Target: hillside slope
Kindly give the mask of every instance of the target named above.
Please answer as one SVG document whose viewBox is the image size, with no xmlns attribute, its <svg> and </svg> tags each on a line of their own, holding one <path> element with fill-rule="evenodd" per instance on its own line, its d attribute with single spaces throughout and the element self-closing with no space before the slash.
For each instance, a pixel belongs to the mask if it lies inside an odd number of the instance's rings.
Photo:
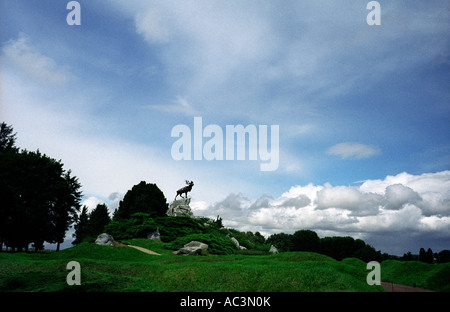
<svg viewBox="0 0 450 312">
<path fill-rule="evenodd" d="M 160 256 L 149 255 L 133 248 L 124 248 L 83 243 L 66 250 L 44 254 L 0 253 L 0 271 L 4 273 L 0 278 L 0 291 L 7 291 L 185 291 L 264 292 L 331 291 L 382 291 L 381 287 L 366 285 L 366 269 L 360 264 L 349 264 L 344 261 L 339 262 L 323 255 L 307 252 L 293 252 L 262 256 L 227 255 L 202 257 L 188 256 L 173 256 L 164 253 Z M 66 277 L 69 272 L 66 268 L 68 261 L 79 261 L 81 268 L 81 286 L 67 286 Z M 147 242 L 146 248 L 154 246 L 158 248 L 160 242 Z"/>
</svg>

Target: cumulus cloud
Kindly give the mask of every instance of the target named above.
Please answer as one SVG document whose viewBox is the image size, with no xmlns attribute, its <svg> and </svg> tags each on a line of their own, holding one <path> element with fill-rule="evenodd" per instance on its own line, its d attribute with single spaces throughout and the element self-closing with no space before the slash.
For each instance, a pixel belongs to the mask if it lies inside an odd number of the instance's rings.
<svg viewBox="0 0 450 312">
<path fill-rule="evenodd" d="M 377 194 L 362 192 L 356 187 L 339 186 L 333 187 L 331 185 L 327 185 L 322 190 L 318 192 L 316 202 L 315 200 L 316 209 L 320 209 L 337 208 L 352 211 L 352 215 L 356 215 L 360 216 L 367 215 L 377 215 L 379 208 L 383 203 L 383 197 Z"/>
<path fill-rule="evenodd" d="M 395 184 L 387 187 L 385 193 L 385 197 L 387 202 L 385 206 L 386 209 L 391 209 L 398 210 L 402 208 L 406 204 L 415 204 L 421 200 L 422 200 L 419 194 L 410 188 L 401 184 Z"/>
<path fill-rule="evenodd" d="M 339 156 L 343 159 L 362 159 L 371 157 L 376 155 L 380 153 L 380 149 L 378 147 L 351 142 L 346 142 L 344 143 L 340 143 L 333 146 L 328 149 L 327 153 L 331 155 Z"/>
<path fill-rule="evenodd" d="M 305 195 L 301 194 L 296 197 L 290 198 L 283 201 L 279 206 L 280 207 L 290 207 L 301 208 L 309 205 L 311 202 L 310 198 L 309 198 Z"/>
<path fill-rule="evenodd" d="M 344 186 L 318 185 L 294 186 L 277 198 L 265 195 L 253 200 L 242 194 L 231 194 L 221 201 L 212 204 L 202 203 L 202 209 L 197 211 L 202 215 L 214 217 L 219 213 L 223 219 L 225 226 L 231 226 L 246 230 L 259 231 L 265 235 L 282 232 L 291 233 L 300 229 L 312 229 L 323 235 L 349 235 L 360 238 L 385 237 L 389 233 L 404 240 L 422 235 L 440 236 L 450 239 L 450 171 L 414 175 L 403 173 L 380 180 L 367 180 L 359 186 Z M 391 241 L 379 242 L 382 246 L 376 248 L 393 248 Z"/>
</svg>

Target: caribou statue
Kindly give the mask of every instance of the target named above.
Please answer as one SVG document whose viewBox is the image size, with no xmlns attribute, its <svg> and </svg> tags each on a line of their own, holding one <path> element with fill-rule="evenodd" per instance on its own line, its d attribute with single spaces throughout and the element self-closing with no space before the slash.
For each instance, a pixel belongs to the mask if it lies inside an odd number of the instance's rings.
<svg viewBox="0 0 450 312">
<path fill-rule="evenodd" d="M 184 187 L 178 190 L 177 191 L 176 195 L 174 200 L 176 200 L 177 196 L 180 195 L 180 197 L 185 198 L 187 198 L 187 193 L 190 192 L 194 184 L 194 182 L 193 181 L 185 180 L 187 186 Z M 185 197 L 182 196 L 182 194 L 185 194 Z"/>
</svg>

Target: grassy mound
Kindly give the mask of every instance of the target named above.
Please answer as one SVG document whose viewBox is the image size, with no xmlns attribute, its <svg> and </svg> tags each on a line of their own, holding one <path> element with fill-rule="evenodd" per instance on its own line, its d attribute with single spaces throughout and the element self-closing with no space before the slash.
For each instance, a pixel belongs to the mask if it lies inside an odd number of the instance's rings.
<svg viewBox="0 0 450 312">
<path fill-rule="evenodd" d="M 345 263 L 337 261 L 322 255 L 306 252 L 293 252 L 262 256 L 227 255 L 202 257 L 168 255 L 167 251 L 160 256 L 152 256 L 132 248 L 105 246 L 85 243 L 59 252 L 36 254 L 18 253 L 14 254 L 0 253 L 0 291 L 184 291 L 228 291 L 262 291 L 266 292 L 289 291 L 381 291 L 380 287 L 368 286 L 365 281 L 366 271 Z M 66 277 L 69 272 L 66 268 L 68 261 L 78 261 L 81 266 L 81 286 L 67 286 Z M 161 252 L 163 243 L 143 240 L 131 240 L 130 243 Z M 160 250 L 155 249 L 159 246 Z"/>
<path fill-rule="evenodd" d="M 298 292 L 361 291 L 366 292 L 383 291 L 381 287 L 367 285 L 366 280 L 367 274 L 366 263 L 356 258 L 348 258 L 338 261 L 327 256 L 311 252 L 288 252 L 271 255 L 252 256 L 237 254 L 201 256 L 173 256 L 167 243 L 145 239 L 130 239 L 125 243 L 146 248 L 158 252 L 161 256 L 150 255 L 129 247 L 100 246 L 92 243 L 85 243 L 57 252 L 35 253 L 0 253 L 0 291 L 106 291 L 110 292 L 145 291 L 175 291 L 272 292 Z M 417 286 L 439 291 L 449 291 L 450 263 L 440 264 L 427 264 L 415 261 L 400 261 L 388 260 L 381 263 L 381 276 L 384 281 Z M 69 261 L 79 261 L 81 268 L 81 286 L 68 286 L 66 282 L 68 271 L 65 267 Z"/>
<path fill-rule="evenodd" d="M 448 292 L 450 291 L 450 263 L 429 264 L 418 261 L 408 261 L 386 260 L 381 263 L 381 277 L 383 281 L 397 283 L 412 286 L 415 284 L 418 287 L 439 291 Z"/>
</svg>

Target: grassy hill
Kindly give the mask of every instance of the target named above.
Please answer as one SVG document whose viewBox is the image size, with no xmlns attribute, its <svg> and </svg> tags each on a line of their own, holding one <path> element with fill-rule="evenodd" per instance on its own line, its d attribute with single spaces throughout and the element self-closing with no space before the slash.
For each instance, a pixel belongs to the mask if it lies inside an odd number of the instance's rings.
<svg viewBox="0 0 450 312">
<path fill-rule="evenodd" d="M 418 287 L 444 292 L 450 292 L 450 263 L 429 264 L 418 261 L 408 261 L 386 260 L 381 263 L 381 277 L 383 281 L 397 283 L 412 286 L 415 284 Z"/>
<path fill-rule="evenodd" d="M 307 252 L 285 252 L 281 254 L 252 256 L 239 254 L 199 256 L 174 256 L 165 243 L 146 239 L 129 239 L 128 243 L 158 252 L 161 256 L 150 255 L 133 248 L 125 247 L 100 246 L 92 243 L 85 243 L 57 252 L 33 253 L 0 253 L 0 291 L 17 291 L 50 292 L 58 291 L 119 292 L 161 291 L 168 292 L 192 291 L 225 292 L 347 292 L 373 292 L 384 291 L 380 286 L 369 286 L 366 282 L 366 263 L 356 258 L 349 258 L 339 261 L 317 253 Z M 439 291 L 450 291 L 450 263 L 438 264 L 427 264 L 415 261 L 400 261 L 388 260 L 381 263 L 381 276 L 383 281 L 413 285 Z M 65 267 L 69 261 L 78 261 L 81 266 L 81 286 L 68 286 L 66 282 L 68 271 Z"/>
<path fill-rule="evenodd" d="M 133 248 L 125 247 L 100 246 L 95 244 L 85 243 L 58 252 L 40 253 L 0 253 L 0 291 L 185 291 L 238 292 L 257 291 L 271 292 L 324 291 L 382 291 L 381 287 L 366 285 L 365 263 L 356 259 L 340 261 L 315 253 L 305 252 L 290 252 L 273 255 L 256 256 L 236 255 L 206 256 L 172 256 L 170 250 L 166 250 L 163 243 L 142 239 L 134 239 L 129 242 L 159 252 L 161 256 L 149 255 Z M 66 277 L 69 272 L 66 268 L 68 261 L 78 261 L 81 266 L 81 286 L 67 286 Z"/>
</svg>

